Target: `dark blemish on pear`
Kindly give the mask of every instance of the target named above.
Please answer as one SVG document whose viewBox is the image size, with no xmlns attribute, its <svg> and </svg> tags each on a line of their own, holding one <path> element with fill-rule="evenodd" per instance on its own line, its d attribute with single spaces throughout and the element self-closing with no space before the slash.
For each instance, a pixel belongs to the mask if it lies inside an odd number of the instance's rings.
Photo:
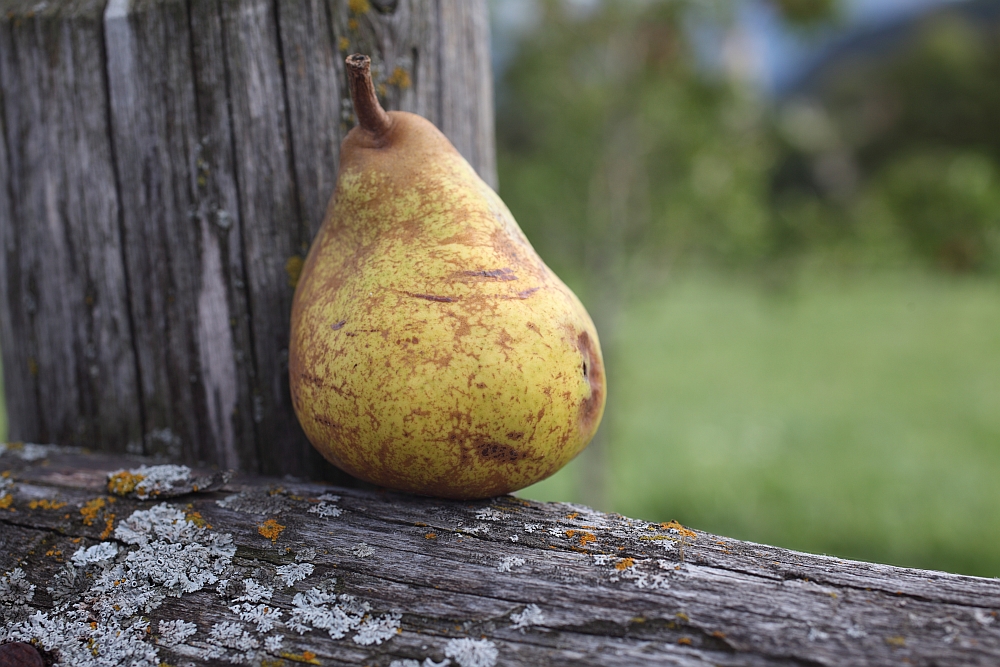
<svg viewBox="0 0 1000 667">
<path fill-rule="evenodd" d="M 524 437 L 524 433 L 517 431 L 507 432 L 507 437 L 512 440 L 519 441 Z"/>
<path fill-rule="evenodd" d="M 513 281 L 518 280 L 518 278 L 511 269 L 506 267 L 500 269 L 490 270 L 468 271 L 463 272 L 463 275 L 474 277 L 478 277 L 491 278 L 503 281 Z"/>
<path fill-rule="evenodd" d="M 346 320 L 340 320 L 340 321 L 332 325 L 331 324 L 331 329 L 335 331 L 340 330 L 346 324 Z"/>
<path fill-rule="evenodd" d="M 590 390 L 588 395 L 581 401 L 580 410 L 580 422 L 584 430 L 589 430 L 593 425 L 599 414 L 602 403 L 604 386 L 603 370 L 601 366 L 595 344 L 586 331 L 579 333 L 577 340 L 577 346 L 583 358 L 582 367 L 584 380 L 588 382 Z"/>
<path fill-rule="evenodd" d="M 538 287 L 535 287 L 522 291 L 517 294 L 518 298 L 522 299 L 526 299 L 542 288 Z"/>
<path fill-rule="evenodd" d="M 447 303 L 459 301 L 459 297 L 451 297 L 434 295 L 413 293 L 406 292 L 409 296 L 430 301 Z"/>
<path fill-rule="evenodd" d="M 514 448 L 507 444 L 494 442 L 487 442 L 477 446 L 477 452 L 481 458 L 492 461 L 507 463 L 513 463 L 519 461 L 524 456 Z"/>
</svg>

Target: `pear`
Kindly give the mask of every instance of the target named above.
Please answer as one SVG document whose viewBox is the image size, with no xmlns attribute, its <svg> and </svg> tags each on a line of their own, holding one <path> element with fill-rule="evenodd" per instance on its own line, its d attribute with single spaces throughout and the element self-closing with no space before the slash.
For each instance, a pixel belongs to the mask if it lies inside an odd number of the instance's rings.
<svg viewBox="0 0 1000 667">
<path fill-rule="evenodd" d="M 457 499 L 485 498 L 514 491 L 552 475 L 582 450 L 592 438 L 603 415 L 606 393 L 605 374 L 596 329 L 578 298 L 540 259 L 503 203 L 432 123 L 412 113 L 384 111 L 375 97 L 368 56 L 352 55 L 346 59 L 357 123 L 342 142 L 338 181 L 323 223 L 307 255 L 294 296 L 289 353 L 290 384 L 295 412 L 312 445 L 330 462 L 362 480 L 411 493 Z"/>
</svg>

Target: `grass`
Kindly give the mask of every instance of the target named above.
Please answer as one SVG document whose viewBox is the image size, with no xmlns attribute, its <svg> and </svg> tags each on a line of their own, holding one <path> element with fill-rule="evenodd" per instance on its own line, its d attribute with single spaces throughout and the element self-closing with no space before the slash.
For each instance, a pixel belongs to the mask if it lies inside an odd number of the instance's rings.
<svg viewBox="0 0 1000 667">
<path fill-rule="evenodd" d="M 1000 576 L 1000 282 L 907 275 L 855 277 L 812 277 L 787 294 L 769 295 L 752 285 L 704 277 L 676 281 L 665 291 L 627 306 L 616 368 L 609 369 L 609 499 L 612 511 L 656 521 L 676 519 L 687 525 L 743 539 L 852 558 L 987 576 Z M 549 479 L 520 493 L 535 499 L 578 501 L 579 459 Z"/>
</svg>

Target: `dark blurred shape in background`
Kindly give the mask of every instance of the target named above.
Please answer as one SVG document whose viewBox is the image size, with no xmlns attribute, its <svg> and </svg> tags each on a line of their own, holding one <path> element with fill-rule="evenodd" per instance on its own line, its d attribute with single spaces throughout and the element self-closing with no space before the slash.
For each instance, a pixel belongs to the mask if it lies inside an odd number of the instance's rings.
<svg viewBox="0 0 1000 667">
<path fill-rule="evenodd" d="M 500 193 L 542 256 L 584 299 L 602 335 L 610 383 L 607 420 L 593 446 L 555 478 L 525 492 L 532 497 L 580 501 L 654 520 L 672 519 L 739 537 L 844 556 L 1000 576 L 1000 343 L 1000 1 L 993 0 L 747 0 L 740 2 L 569 0 L 499 0 L 493 3 Z"/>
</svg>

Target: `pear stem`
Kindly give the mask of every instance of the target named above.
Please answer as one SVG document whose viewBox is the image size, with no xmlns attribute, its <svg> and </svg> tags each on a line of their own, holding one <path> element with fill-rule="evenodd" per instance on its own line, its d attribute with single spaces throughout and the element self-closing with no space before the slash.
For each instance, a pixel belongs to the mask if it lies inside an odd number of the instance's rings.
<svg viewBox="0 0 1000 667">
<path fill-rule="evenodd" d="M 347 57 L 346 62 L 351 94 L 355 113 L 359 124 L 362 128 L 378 137 L 387 133 L 391 124 L 390 118 L 379 103 L 370 74 L 370 57 L 360 54 L 354 54 Z"/>
</svg>

